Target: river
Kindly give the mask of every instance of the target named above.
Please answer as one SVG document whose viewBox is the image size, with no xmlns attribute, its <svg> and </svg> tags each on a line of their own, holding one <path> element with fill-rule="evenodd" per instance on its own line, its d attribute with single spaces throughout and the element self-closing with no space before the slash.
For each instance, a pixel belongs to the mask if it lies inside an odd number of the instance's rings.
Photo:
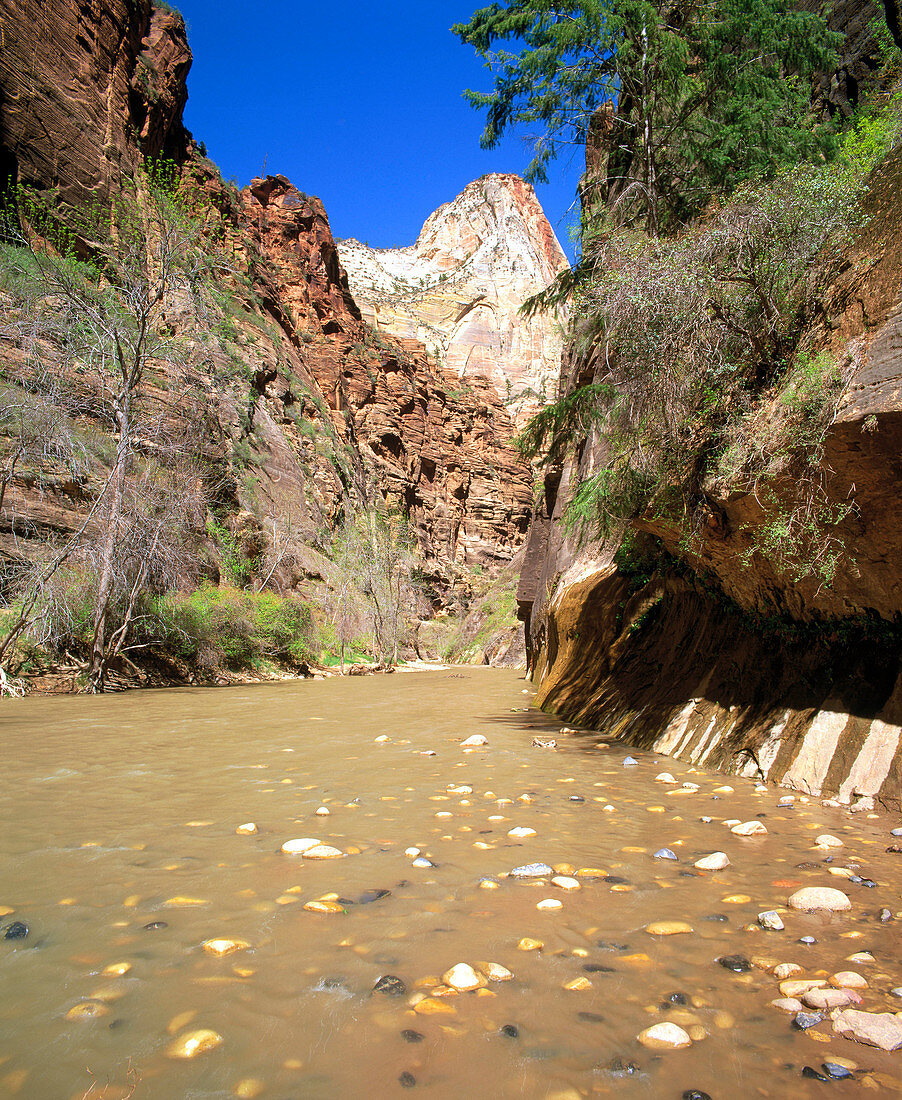
<svg viewBox="0 0 902 1100">
<path fill-rule="evenodd" d="M 902 1058 L 833 1034 L 829 1019 L 805 1033 L 769 1002 L 780 995 L 770 964 L 798 963 L 806 977 L 853 969 L 867 981 L 862 1008 L 902 1011 L 899 921 L 902 856 L 886 852 L 897 818 L 846 813 L 775 789 L 634 751 L 637 766 L 623 766 L 629 750 L 587 734 L 560 734 L 560 722 L 528 709 L 533 690 L 519 672 L 465 669 L 227 688 L 138 691 L 122 695 L 30 698 L 2 702 L 0 927 L 26 926 L 27 936 L 0 939 L 0 1095 L 36 1100 L 142 1097 L 382 1098 L 420 1091 L 431 1097 L 677 1097 L 693 1089 L 721 1098 L 859 1096 L 863 1078 L 889 1096 L 898 1087 Z M 758 913 L 781 907 L 799 885 L 846 890 L 853 907 L 846 913 L 781 911 L 783 931 L 760 929 Z M 514 977 L 457 993 L 438 982 L 460 963 L 497 963 Z M 691 1048 L 660 1051 L 640 1044 L 639 1032 L 667 1020 L 694 1034 Z M 347 854 L 316 860 L 280 851 L 286 840 L 310 837 Z M 216 1048 L 189 1058 L 173 1057 L 199 1028 L 216 1034 Z M 539 861 L 555 867 L 564 880 L 509 878 L 511 868 Z M 824 1083 L 801 1075 L 836 1059 L 853 1077 Z M 698 871 L 693 862 L 719 850 L 732 861 L 722 872 Z M 657 920 L 687 922 L 691 932 L 654 936 L 645 927 Z M 767 834 L 740 838 L 723 821 L 765 822 Z M 202 946 L 212 939 L 232 940 L 239 949 L 219 957 Z M 819 833 L 834 834 L 845 846 L 827 851 L 813 847 Z M 728 970 L 716 960 L 735 953 L 751 966 Z M 466 751 L 460 741 L 480 733 L 489 744 Z M 330 913 L 308 911 L 304 905 L 325 897 Z M 534 736 L 557 739 L 557 749 L 532 746 Z M 865 950 L 873 962 L 846 961 Z M 663 846 L 679 858 L 654 858 Z M 524 937 L 544 946 L 523 951 Z"/>
</svg>

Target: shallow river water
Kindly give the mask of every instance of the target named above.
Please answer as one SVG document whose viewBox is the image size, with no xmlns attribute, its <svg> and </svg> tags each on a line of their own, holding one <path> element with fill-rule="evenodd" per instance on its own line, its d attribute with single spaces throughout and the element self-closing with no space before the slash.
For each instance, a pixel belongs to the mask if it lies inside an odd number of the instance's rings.
<svg viewBox="0 0 902 1100">
<path fill-rule="evenodd" d="M 899 1012 L 902 855 L 885 853 L 899 818 L 856 816 L 806 800 L 779 807 L 780 791 L 635 751 L 638 767 L 623 767 L 628 750 L 588 734 L 559 734 L 560 723 L 527 709 L 532 692 L 519 672 L 465 669 L 244 687 L 166 690 L 100 697 L 38 698 L 4 702 L 0 718 L 0 908 L 2 929 L 21 920 L 29 935 L 0 941 L 0 1095 L 26 1098 L 389 1097 L 419 1091 L 434 1098 L 628 1096 L 678 1099 L 689 1088 L 722 1098 L 849 1096 L 898 1089 L 902 1058 L 834 1035 L 829 1020 L 805 1033 L 769 1002 L 781 994 L 763 963 L 795 962 L 815 978 L 851 968 L 867 978 L 863 1009 Z M 782 912 L 784 931 L 758 929 L 757 914 L 781 906 L 798 885 L 843 888 L 853 903 L 848 914 Z M 502 964 L 514 977 L 471 992 L 422 998 L 458 962 Z M 658 1052 L 636 1041 L 641 1030 L 669 1019 L 699 1037 L 688 1049 Z M 506 877 L 511 868 L 539 860 L 576 877 L 580 889 Z M 283 842 L 308 836 L 350 854 L 316 861 L 280 852 Z M 172 1047 L 198 1028 L 221 1035 L 219 1047 L 190 1059 L 172 1058 Z M 839 1057 L 855 1067 L 850 1079 L 822 1082 L 801 1075 Z M 662 937 L 644 930 L 654 920 L 686 921 L 694 931 Z M 244 949 L 216 958 L 201 946 L 213 937 L 245 941 Z M 735 837 L 723 821 L 763 820 L 767 835 Z M 693 861 L 719 850 L 732 860 L 723 872 L 699 872 Z M 334 914 L 306 911 L 304 905 L 331 893 L 340 899 Z M 736 973 L 715 960 L 739 953 L 758 965 Z M 830 854 L 814 848 L 814 837 L 827 831 L 845 842 Z M 828 872 L 848 865 L 876 885 L 857 884 Z M 402 980 L 400 996 L 373 991 L 386 974 Z M 459 742 L 472 734 L 485 734 L 489 745 L 469 752 Z M 532 746 L 535 735 L 557 737 L 557 750 Z M 435 866 L 415 866 L 409 848 L 417 847 Z M 873 963 L 843 961 L 861 950 L 873 953 Z M 514 827 L 534 828 L 534 837 L 508 837 Z M 524 936 L 543 942 L 537 951 L 520 949 Z M 547 898 L 563 903 L 560 909 L 536 909 Z M 653 858 L 666 845 L 679 859 Z"/>
</svg>

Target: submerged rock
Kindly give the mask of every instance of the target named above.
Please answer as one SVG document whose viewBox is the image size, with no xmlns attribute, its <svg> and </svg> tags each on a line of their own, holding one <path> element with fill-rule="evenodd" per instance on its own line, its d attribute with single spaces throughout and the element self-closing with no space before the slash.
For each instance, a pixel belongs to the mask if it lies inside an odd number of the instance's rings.
<svg viewBox="0 0 902 1100">
<path fill-rule="evenodd" d="M 723 870 L 730 865 L 730 860 L 726 853 L 720 852 L 715 852 L 696 861 L 694 865 L 698 870 L 715 871 Z"/>
<path fill-rule="evenodd" d="M 480 747 L 488 745 L 488 738 L 478 733 L 467 738 L 461 742 L 461 747 Z"/>
<path fill-rule="evenodd" d="M 545 863 L 530 863 L 532 864 L 523 865 L 516 867 L 509 872 L 510 877 L 515 878 L 537 878 L 555 875 L 552 867 Z"/>
<path fill-rule="evenodd" d="M 443 974 L 442 979 L 444 984 L 459 991 L 468 991 L 478 988 L 482 983 L 479 976 L 468 963 L 458 963 Z"/>
<path fill-rule="evenodd" d="M 407 988 L 402 979 L 394 975 L 388 974 L 379 978 L 373 987 L 373 991 L 389 996 L 401 996 L 407 993 Z"/>
<path fill-rule="evenodd" d="M 797 891 L 789 897 L 787 904 L 793 909 L 803 911 L 813 911 L 819 909 L 823 909 L 834 912 L 847 910 L 851 909 L 851 903 L 848 897 L 839 890 L 828 887 L 807 887 Z"/>
<path fill-rule="evenodd" d="M 223 1044 L 223 1037 L 213 1030 L 207 1029 L 197 1029 L 175 1039 L 166 1049 L 167 1056 L 176 1059 L 191 1059 L 201 1054 L 215 1050 Z"/>
<path fill-rule="evenodd" d="M 692 1041 L 688 1033 L 676 1024 L 670 1023 L 660 1023 L 651 1026 L 640 1033 L 637 1037 L 638 1041 L 648 1048 L 656 1050 L 670 1050 L 686 1048 L 692 1045 Z"/>
<path fill-rule="evenodd" d="M 853 1009 L 843 1009 L 833 1016 L 833 1027 L 835 1032 L 855 1041 L 887 1051 L 894 1051 L 902 1048 L 902 1019 L 891 1013 L 874 1013 Z"/>
<path fill-rule="evenodd" d="M 23 939 L 27 937 L 29 933 L 29 928 L 23 921 L 12 921 L 6 928 L 4 936 L 5 940 L 14 940 Z"/>
</svg>

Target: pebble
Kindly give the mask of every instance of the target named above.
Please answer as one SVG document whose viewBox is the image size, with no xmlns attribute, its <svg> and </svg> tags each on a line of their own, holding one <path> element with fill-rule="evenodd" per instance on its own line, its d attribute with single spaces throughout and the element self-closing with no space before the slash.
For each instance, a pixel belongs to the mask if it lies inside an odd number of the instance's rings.
<svg viewBox="0 0 902 1100">
<path fill-rule="evenodd" d="M 257 833 L 257 825 L 253 822 L 248 822 L 240 825 L 235 830 L 236 834 L 243 835 L 249 835 Z"/>
<path fill-rule="evenodd" d="M 540 950 L 545 946 L 543 941 L 529 937 L 522 937 L 517 945 L 518 949 L 524 951 L 528 952 Z"/>
<path fill-rule="evenodd" d="M 745 822 L 732 826 L 730 832 L 735 835 L 744 837 L 767 834 L 767 827 L 759 820 L 754 820 Z"/>
<path fill-rule="evenodd" d="M 461 742 L 461 747 L 467 748 L 470 747 L 479 747 L 488 745 L 488 738 L 478 733 L 467 738 Z"/>
<path fill-rule="evenodd" d="M 834 974 L 830 977 L 829 981 L 832 986 L 838 989 L 864 989 L 868 988 L 868 982 L 863 976 L 855 972 L 849 971 L 842 971 Z"/>
<path fill-rule="evenodd" d="M 638 761 L 631 756 L 628 756 L 623 759 L 622 766 L 625 767 L 633 767 L 638 766 Z"/>
<path fill-rule="evenodd" d="M 791 963 L 783 963 L 776 966 L 773 971 L 774 975 L 778 980 L 782 981 L 802 972 L 803 968 L 799 964 Z"/>
<path fill-rule="evenodd" d="M 319 844 L 310 848 L 303 852 L 303 858 L 311 860 L 323 860 L 345 858 L 345 853 L 339 849 L 325 844 Z"/>
<path fill-rule="evenodd" d="M 709 871 L 717 871 L 722 870 L 729 866 L 731 862 L 728 856 L 722 852 L 714 852 L 696 861 L 694 865 L 697 869 Z"/>
<path fill-rule="evenodd" d="M 469 964 L 461 962 L 455 965 L 443 974 L 442 982 L 451 988 L 463 992 L 478 988 L 482 983 L 480 977 Z"/>
<path fill-rule="evenodd" d="M 785 997 L 793 997 L 802 995 L 814 988 L 823 988 L 828 983 L 823 979 L 810 979 L 793 979 L 781 981 L 779 987 L 781 995 Z"/>
<path fill-rule="evenodd" d="M 788 904 L 790 908 L 802 911 L 811 911 L 823 909 L 833 912 L 851 910 L 851 903 L 848 897 L 837 889 L 826 887 L 808 887 L 797 891 L 789 897 Z"/>
<path fill-rule="evenodd" d="M 76 1020 L 89 1019 L 108 1014 L 110 1008 L 98 1001 L 87 1001 L 75 1005 L 66 1012 L 66 1020 Z"/>
<path fill-rule="evenodd" d="M 662 848 L 654 853 L 653 858 L 678 861 L 678 857 L 670 848 Z"/>
<path fill-rule="evenodd" d="M 303 908 L 307 911 L 324 914 L 341 914 L 346 912 L 345 908 L 338 902 L 330 900 L 311 900 L 304 904 Z"/>
<path fill-rule="evenodd" d="M 830 834 L 821 834 L 815 839 L 815 844 L 818 848 L 825 849 L 836 849 L 844 846 L 844 842 L 840 839 Z"/>
<path fill-rule="evenodd" d="M 749 972 L 752 968 L 751 962 L 743 956 L 735 954 L 718 957 L 716 961 L 723 968 L 736 973 L 744 973 Z"/>
<path fill-rule="evenodd" d="M 509 872 L 510 877 L 517 878 L 537 878 L 549 876 L 553 876 L 554 872 L 553 868 L 549 865 L 545 863 L 530 863 L 532 864 L 523 865 L 516 867 Z"/>
<path fill-rule="evenodd" d="M 508 831 L 507 836 L 514 838 L 527 838 L 537 835 L 536 830 L 528 827 L 517 826 Z"/>
<path fill-rule="evenodd" d="M 401 978 L 391 974 L 387 974 L 380 977 L 373 987 L 373 991 L 389 996 L 401 996 L 406 994 L 407 990 L 406 986 Z"/>
<path fill-rule="evenodd" d="M 771 1006 L 786 1012 L 793 1013 L 801 1011 L 804 1007 L 801 1001 L 796 998 L 777 998 L 770 1002 Z"/>
<path fill-rule="evenodd" d="M 428 868 L 436 866 L 431 860 L 423 856 L 419 856 L 413 860 L 411 865 L 416 868 Z"/>
<path fill-rule="evenodd" d="M 421 854 L 421 849 L 416 847 L 409 847 L 404 852 L 405 856 L 411 858 L 415 858 Z"/>
<path fill-rule="evenodd" d="M 202 947 L 206 953 L 219 957 L 224 957 L 230 955 L 239 951 L 248 949 L 250 945 L 247 941 L 236 939 L 218 938 L 220 939 L 210 939 L 203 942 Z"/>
<path fill-rule="evenodd" d="M 654 921 L 645 927 L 646 932 L 652 935 L 670 936 L 669 935 L 694 933 L 694 929 L 686 922 L 670 920 Z"/>
<path fill-rule="evenodd" d="M 543 911 L 548 911 L 559 910 L 563 908 L 563 903 L 557 899 L 544 899 L 536 904 L 536 909 Z"/>
<path fill-rule="evenodd" d="M 510 1024 L 504 1024 L 499 1030 L 500 1034 L 508 1038 L 519 1038 L 519 1030 L 516 1025 Z"/>
<path fill-rule="evenodd" d="M 846 1006 L 853 1002 L 853 995 L 845 990 L 832 988 L 814 988 L 803 994 L 802 999 L 805 1005 L 811 1008 L 819 1010 L 830 1010 Z"/>
<path fill-rule="evenodd" d="M 765 929 L 779 931 L 785 928 L 784 922 L 776 911 L 770 910 L 758 914 L 758 923 Z"/>
<path fill-rule="evenodd" d="M 711 1100 L 710 1095 L 700 1090 L 694 1089 L 690 1089 L 684 1091 L 681 1095 L 681 1100 Z"/>
<path fill-rule="evenodd" d="M 655 780 L 658 782 L 670 784 L 676 784 L 677 781 L 673 775 L 667 772 L 657 774 Z"/>
<path fill-rule="evenodd" d="M 303 854 L 313 848 L 322 845 L 318 839 L 310 838 L 297 838 L 286 841 L 281 848 L 282 852 L 288 854 Z"/>
<path fill-rule="evenodd" d="M 486 877 L 481 879 L 478 884 L 480 889 L 493 890 L 500 888 L 500 883 L 495 879 Z"/>
<path fill-rule="evenodd" d="M 851 1077 L 852 1073 L 850 1069 L 835 1062 L 824 1062 L 821 1067 L 828 1077 L 834 1079 L 845 1079 Z"/>
<path fill-rule="evenodd" d="M 902 1048 L 902 1019 L 891 1013 L 871 1013 L 853 1009 L 842 1009 L 833 1016 L 833 1028 L 836 1033 L 864 1044 L 876 1047 L 886 1051 L 893 1051 Z"/>
<path fill-rule="evenodd" d="M 29 933 L 29 929 L 26 924 L 20 921 L 13 921 L 7 927 L 5 932 L 4 939 L 11 940 L 23 939 L 27 937 Z"/>
<path fill-rule="evenodd" d="M 398 1081 L 402 1088 L 413 1088 L 416 1084 L 416 1077 L 408 1071 L 404 1071 L 398 1076 Z"/>
<path fill-rule="evenodd" d="M 651 1026 L 640 1033 L 637 1037 L 638 1041 L 648 1048 L 655 1050 L 671 1050 L 685 1048 L 692 1045 L 692 1041 L 687 1032 L 677 1025 L 672 1023 L 660 1023 Z"/>
<path fill-rule="evenodd" d="M 815 1026 L 823 1020 L 823 1016 L 819 1013 L 808 1013 L 803 1011 L 796 1013 L 792 1021 L 793 1027 L 799 1030 L 806 1030 Z"/>
<path fill-rule="evenodd" d="M 488 981 L 497 982 L 504 982 L 512 980 L 514 976 L 512 972 L 500 964 L 493 962 L 478 962 L 477 965 L 480 971 Z"/>
<path fill-rule="evenodd" d="M 322 805 L 315 811 L 315 816 L 330 816 L 331 812 L 326 806 Z"/>
<path fill-rule="evenodd" d="M 424 1038 L 423 1034 L 413 1029 L 403 1029 L 400 1034 L 405 1041 L 409 1043 L 420 1043 Z"/>
<path fill-rule="evenodd" d="M 167 1057 L 178 1059 L 191 1059 L 199 1055 L 216 1049 L 223 1044 L 223 1037 L 216 1032 L 209 1029 L 197 1029 L 177 1038 L 166 1048 Z"/>
<path fill-rule="evenodd" d="M 456 1009 L 450 1004 L 443 1000 L 430 997 L 426 997 L 418 1002 L 414 1007 L 414 1011 L 420 1015 L 457 1015 Z"/>
<path fill-rule="evenodd" d="M 551 879 L 552 884 L 563 890 L 572 891 L 581 889 L 581 884 L 576 878 L 564 875 L 556 875 Z"/>
</svg>

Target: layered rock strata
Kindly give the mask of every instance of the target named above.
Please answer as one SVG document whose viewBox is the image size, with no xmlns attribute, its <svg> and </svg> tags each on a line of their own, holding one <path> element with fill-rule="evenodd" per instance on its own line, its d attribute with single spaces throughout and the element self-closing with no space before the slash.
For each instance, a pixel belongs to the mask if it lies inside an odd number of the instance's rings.
<svg viewBox="0 0 902 1100">
<path fill-rule="evenodd" d="M 545 289 L 567 261 L 531 186 L 514 174 L 489 174 L 468 185 L 453 201 L 445 204 L 428 217 L 415 244 L 406 248 L 376 249 L 353 239 L 339 242 L 340 255 L 348 274 L 352 291 L 367 320 L 386 333 L 418 340 L 466 385 L 475 379 L 487 379 L 521 425 L 542 399 L 554 392 L 561 354 L 560 325 L 564 318 L 543 313 L 527 319 L 518 313 L 525 299 Z"/>
</svg>

